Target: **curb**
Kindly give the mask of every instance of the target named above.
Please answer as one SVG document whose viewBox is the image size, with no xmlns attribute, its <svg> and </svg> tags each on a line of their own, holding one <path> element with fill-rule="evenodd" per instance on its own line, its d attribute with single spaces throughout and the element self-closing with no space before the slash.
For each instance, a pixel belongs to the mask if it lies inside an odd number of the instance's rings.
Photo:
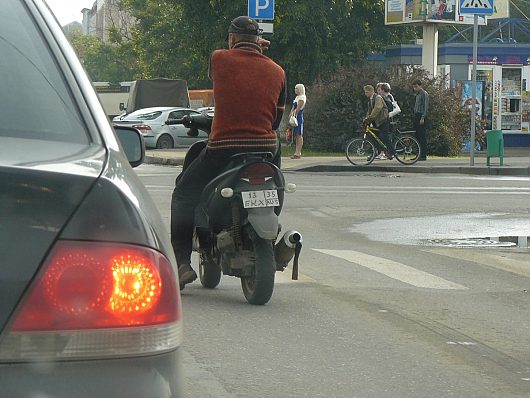
<svg viewBox="0 0 530 398">
<path fill-rule="evenodd" d="M 501 176 L 530 176 L 530 167 L 480 166 L 476 167 L 466 166 L 421 166 L 417 165 L 403 166 L 375 166 L 371 165 L 365 166 L 341 165 L 307 165 L 309 166 L 290 167 L 282 170 L 286 172 L 386 172 L 437 174 L 459 174 L 478 175 Z M 183 166 L 184 158 L 168 158 L 153 156 L 145 156 L 144 163 L 148 164 L 172 166 Z"/>
<path fill-rule="evenodd" d="M 318 165 L 291 169 L 291 171 L 316 172 L 349 172 L 353 171 L 357 172 L 364 171 L 387 172 L 414 173 L 464 174 L 477 175 L 508 176 L 530 176 L 530 167 L 514 167 L 510 168 L 494 167 L 484 167 L 456 166 L 390 166 L 386 167 L 378 166 L 353 166 L 325 165 Z"/>
</svg>

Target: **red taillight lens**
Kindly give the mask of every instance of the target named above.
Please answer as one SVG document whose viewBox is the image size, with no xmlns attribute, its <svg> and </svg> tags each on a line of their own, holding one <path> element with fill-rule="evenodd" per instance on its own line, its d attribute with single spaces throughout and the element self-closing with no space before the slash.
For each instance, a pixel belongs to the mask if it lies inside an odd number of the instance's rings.
<svg viewBox="0 0 530 398">
<path fill-rule="evenodd" d="M 141 132 L 146 131 L 150 131 L 152 130 L 151 126 L 143 124 L 139 124 L 141 125 L 133 125 L 132 127 L 137 129 L 141 131 Z"/>
<path fill-rule="evenodd" d="M 39 277 L 34 283 L 12 326 L 12 331 L 67 330 L 117 328 L 138 325 L 154 325 L 168 323 L 178 320 L 180 316 L 180 303 L 174 274 L 168 261 L 162 254 L 151 249 L 130 245 L 103 243 L 60 241 L 50 254 Z"/>
<path fill-rule="evenodd" d="M 176 281 L 176 274 L 167 258 L 159 252 L 146 247 L 116 243 L 69 241 L 59 241 L 52 250 L 18 309 L 13 322 L 5 329 L 0 342 L 0 362 L 26 362 L 121 357 L 156 354 L 173 350 L 182 343 L 182 328 L 180 294 Z"/>
<path fill-rule="evenodd" d="M 240 178 L 247 180 L 252 185 L 264 184 L 267 178 L 273 177 L 275 175 L 275 171 L 273 167 L 266 163 L 255 163 L 248 166 L 241 170 L 239 174 Z"/>
</svg>

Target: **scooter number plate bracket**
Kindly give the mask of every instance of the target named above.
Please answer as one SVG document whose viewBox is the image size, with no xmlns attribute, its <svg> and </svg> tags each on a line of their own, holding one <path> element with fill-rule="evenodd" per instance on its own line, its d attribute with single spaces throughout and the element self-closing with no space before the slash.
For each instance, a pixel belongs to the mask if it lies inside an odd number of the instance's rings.
<svg viewBox="0 0 530 398">
<path fill-rule="evenodd" d="M 261 190 L 259 191 L 249 191 L 241 192 L 242 203 L 244 208 L 257 208 L 272 207 L 279 206 L 280 204 L 278 195 L 277 190 Z"/>
</svg>

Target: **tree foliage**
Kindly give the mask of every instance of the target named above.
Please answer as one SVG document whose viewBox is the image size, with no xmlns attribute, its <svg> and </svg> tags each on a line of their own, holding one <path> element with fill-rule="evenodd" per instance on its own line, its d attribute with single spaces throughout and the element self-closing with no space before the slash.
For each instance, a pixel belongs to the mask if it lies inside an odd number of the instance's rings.
<svg viewBox="0 0 530 398">
<path fill-rule="evenodd" d="M 135 66 L 134 55 L 130 50 L 130 43 L 125 42 L 118 46 L 102 43 L 98 37 L 84 35 L 78 31 L 73 31 L 68 34 L 68 38 L 73 47 L 76 51 L 88 74 L 93 81 L 105 81 L 113 83 L 124 81 L 132 80 L 135 74 Z"/>
<path fill-rule="evenodd" d="M 384 1 L 356 0 L 325 0 L 319 1 L 277 0 L 275 6 L 274 34 L 271 38 L 272 43 L 268 55 L 285 68 L 291 86 L 299 82 L 307 84 L 323 79 L 342 66 L 349 66 L 365 58 L 368 53 L 413 37 L 415 29 L 408 27 L 384 27 Z M 247 3 L 224 0 L 121 0 L 121 5 L 136 18 L 137 24 L 133 33 L 133 47 L 139 62 L 139 72 L 145 77 L 161 76 L 187 79 L 191 88 L 204 88 L 209 86 L 207 72 L 209 56 L 214 49 L 226 47 L 226 33 L 230 22 L 235 16 L 247 14 Z"/>
</svg>

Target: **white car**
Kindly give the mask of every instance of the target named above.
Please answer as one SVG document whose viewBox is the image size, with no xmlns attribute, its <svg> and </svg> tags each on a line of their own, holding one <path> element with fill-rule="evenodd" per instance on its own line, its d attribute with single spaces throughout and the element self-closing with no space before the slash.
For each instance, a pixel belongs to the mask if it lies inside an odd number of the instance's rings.
<svg viewBox="0 0 530 398">
<path fill-rule="evenodd" d="M 113 124 L 119 126 L 128 126 L 133 127 L 141 131 L 147 148 L 167 149 L 178 147 L 188 147 L 198 141 L 207 139 L 207 134 L 199 130 L 198 136 L 194 137 L 188 135 L 189 129 L 181 125 L 166 125 L 167 119 L 180 119 L 187 115 L 199 114 L 201 112 L 189 108 L 171 107 L 151 107 L 137 110 L 129 114 L 113 118 Z"/>
</svg>

